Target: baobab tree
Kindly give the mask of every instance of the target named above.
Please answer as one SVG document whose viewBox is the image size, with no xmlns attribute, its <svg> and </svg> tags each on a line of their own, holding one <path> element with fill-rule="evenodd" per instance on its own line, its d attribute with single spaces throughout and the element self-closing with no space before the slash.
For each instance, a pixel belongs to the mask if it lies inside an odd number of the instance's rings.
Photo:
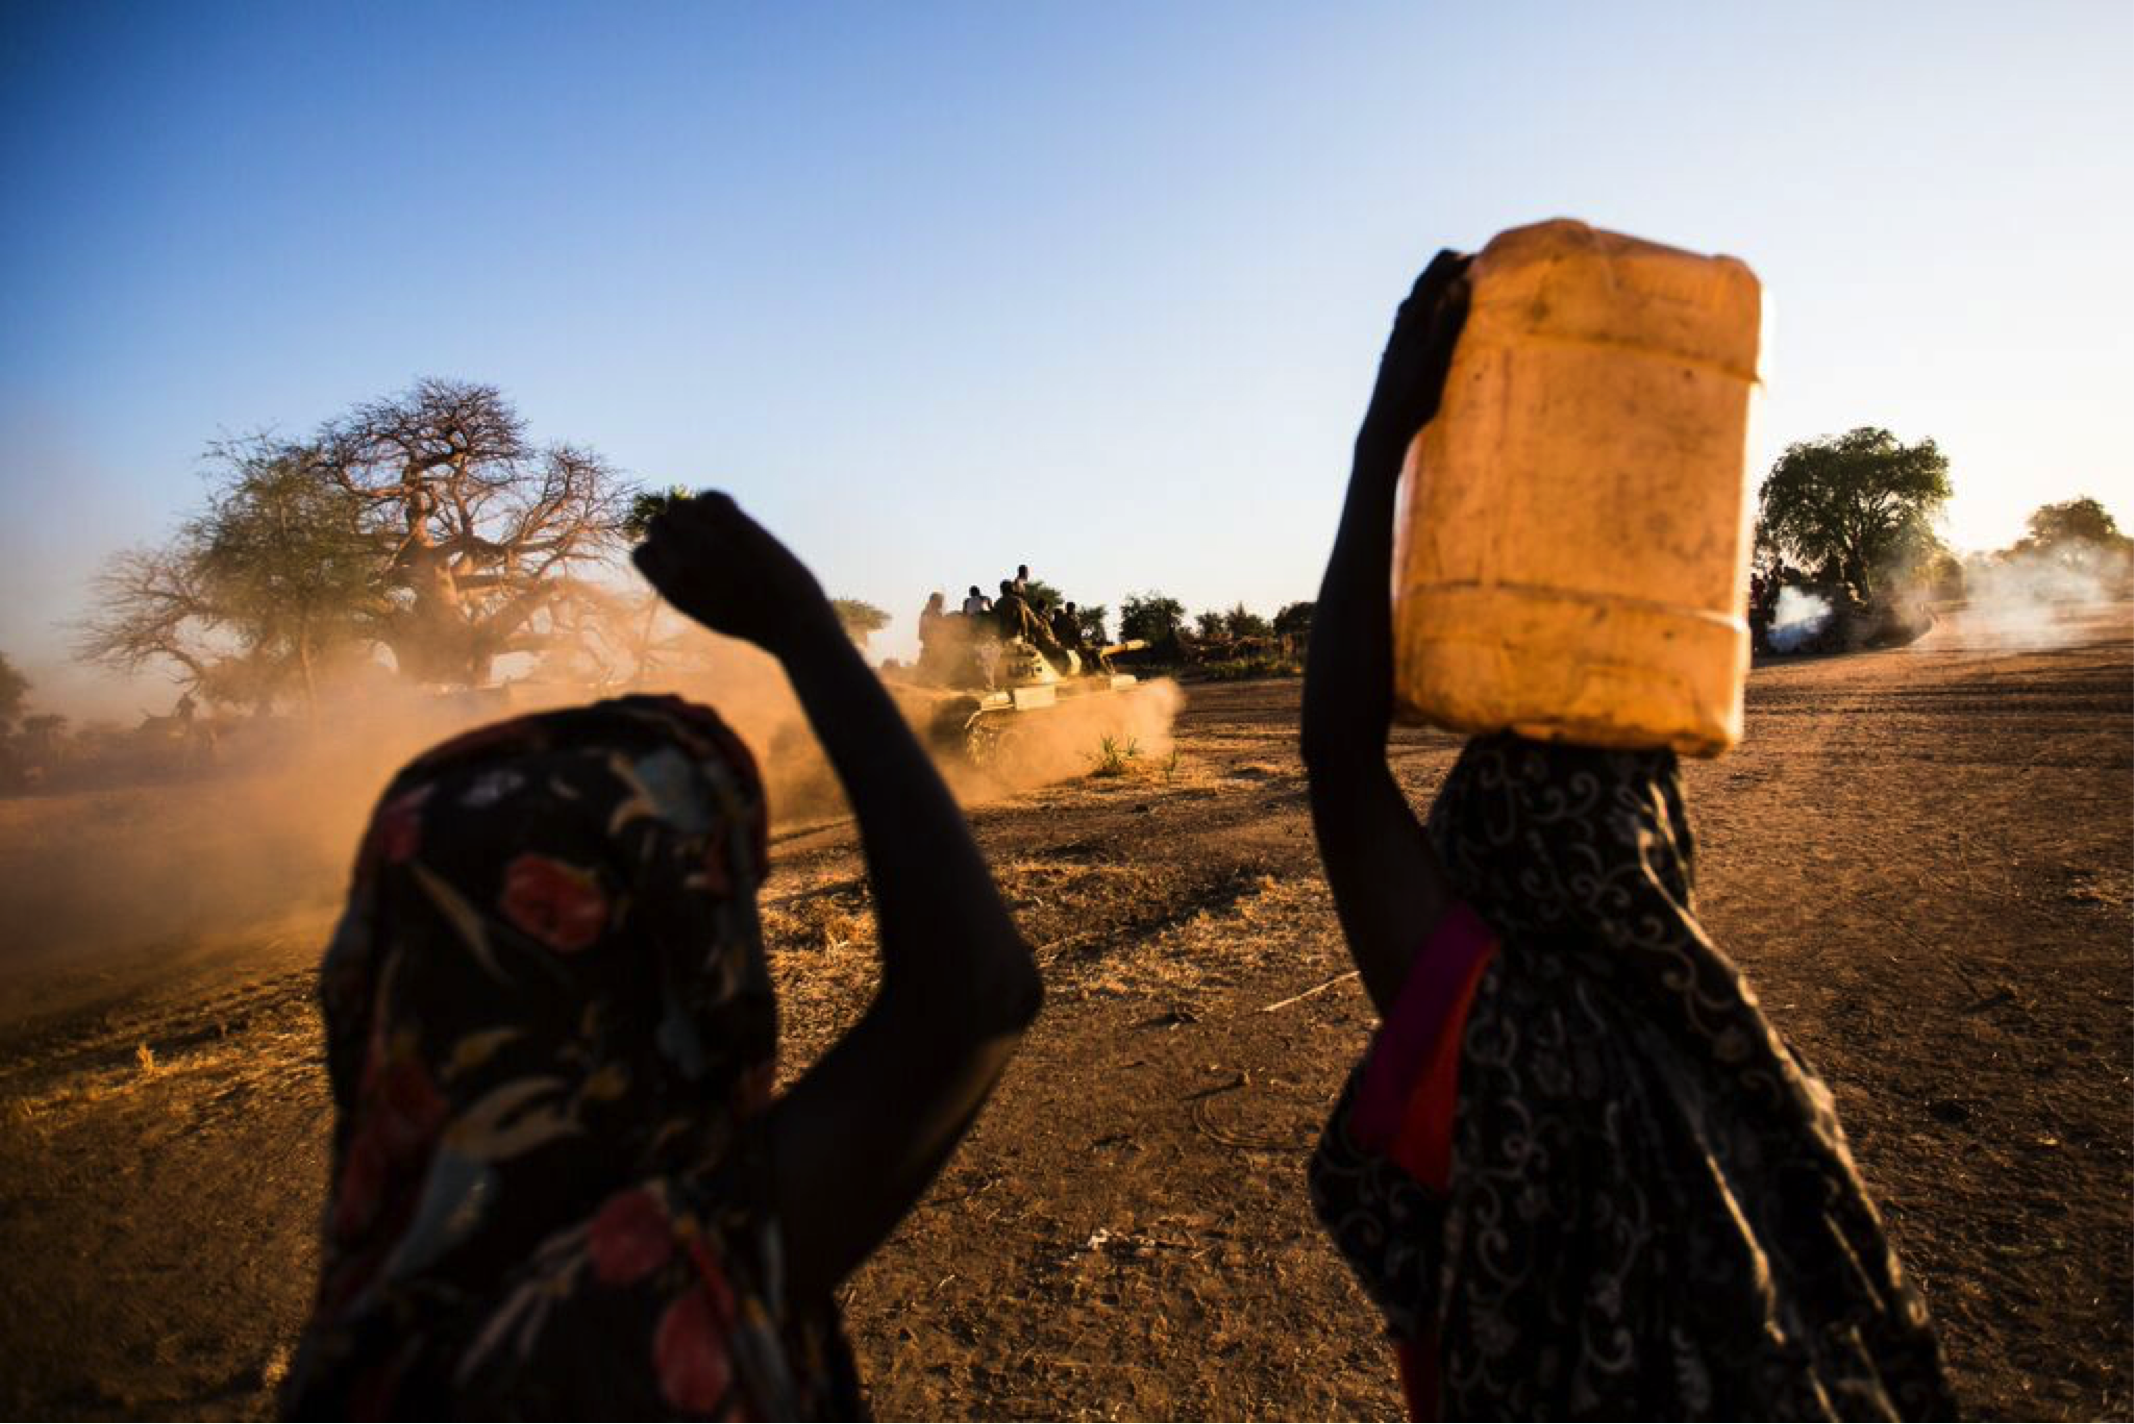
<svg viewBox="0 0 2134 1424">
<path fill-rule="evenodd" d="M 99 575 L 93 611 L 80 630 L 76 651 L 89 660 L 130 670 L 160 662 L 174 666 L 182 683 L 212 701 L 265 707 L 299 689 L 310 699 L 321 662 L 383 647 L 403 676 L 427 685 L 478 686 L 491 680 L 496 659 L 510 653 L 559 654 L 600 644 L 619 611 L 614 592 L 584 576 L 615 547 L 631 492 L 601 457 L 578 446 L 533 446 L 516 411 L 494 387 L 430 380 L 397 397 L 363 406 L 301 441 L 252 438 L 211 447 L 209 505 L 163 546 L 122 552 Z"/>
<path fill-rule="evenodd" d="M 402 395 L 366 405 L 324 430 L 314 448 L 321 473 L 361 505 L 360 525 L 386 545 L 379 581 L 385 602 L 375 615 L 374 634 L 390 650 L 402 674 L 420 681 L 472 687 L 488 681 L 495 658 L 511 652 L 550 650 L 574 637 L 570 629 L 608 600 L 580 574 L 611 552 L 618 542 L 632 493 L 600 456 L 580 446 L 532 446 L 516 409 L 492 386 L 427 379 Z"/>
</svg>

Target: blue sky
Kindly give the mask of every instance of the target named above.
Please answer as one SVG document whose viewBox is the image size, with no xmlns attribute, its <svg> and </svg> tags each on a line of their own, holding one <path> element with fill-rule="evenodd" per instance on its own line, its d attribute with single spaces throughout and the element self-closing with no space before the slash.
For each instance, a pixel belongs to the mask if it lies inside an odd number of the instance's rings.
<svg viewBox="0 0 2134 1424">
<path fill-rule="evenodd" d="M 431 373 L 503 386 L 541 437 L 591 444 L 639 479 L 728 487 L 813 563 L 831 588 L 893 610 L 895 651 L 928 590 L 995 580 L 1018 562 L 1092 603 L 1157 586 L 1196 607 L 1309 598 L 1337 515 L 1348 444 L 1392 307 L 1431 251 L 1554 214 L 1749 260 L 1771 294 L 1762 450 L 1869 422 L 1944 445 L 1958 490 L 1945 532 L 1963 548 L 2006 544 L 2038 502 L 2093 492 L 2134 524 L 2134 461 L 2118 424 L 2134 362 L 2131 5 L 2099 4 L 1270 5 L 14 4 L 0 31 L 0 648 L 30 668 L 48 704 L 112 692 L 62 660 L 90 573 L 113 548 L 157 538 L 200 497 L 199 451 L 220 433 L 297 430 Z"/>
</svg>

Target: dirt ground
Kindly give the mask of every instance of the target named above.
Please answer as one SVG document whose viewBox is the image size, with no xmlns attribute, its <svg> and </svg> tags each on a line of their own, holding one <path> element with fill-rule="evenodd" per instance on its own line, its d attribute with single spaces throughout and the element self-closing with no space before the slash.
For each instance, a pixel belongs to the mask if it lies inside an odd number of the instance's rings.
<svg viewBox="0 0 2134 1424">
<path fill-rule="evenodd" d="M 1399 1417 L 1399 1392 L 1370 1310 L 1310 1218 L 1301 1177 L 1307 1146 L 1371 1026 L 1316 871 L 1295 744 L 1297 682 L 1192 687 L 1177 729 L 1178 753 L 977 808 L 976 830 L 1046 968 L 1049 1008 L 980 1125 L 921 1208 L 845 1292 L 849 1324 L 875 1408 L 884 1417 Z M 1989 1418 L 2127 1417 L 2134 1338 L 2134 617 L 2124 604 L 2064 629 L 2061 647 L 2017 653 L 1946 627 L 1912 650 L 1759 667 L 1751 681 L 1746 745 L 1689 773 L 1707 925 L 1752 975 L 1772 1016 L 1832 1082 L 1863 1169 L 1939 1319 L 1966 1410 Z M 278 925 L 83 963 L 0 964 L 0 1408 L 13 1416 L 258 1415 L 267 1411 L 310 1291 L 328 1115 L 309 986 L 323 927 L 315 908 Z M 765 899 L 785 1011 L 788 1071 L 803 1067 L 865 1003 L 873 954 L 864 884 L 848 825 L 784 837 Z M 1428 799 L 1457 749 L 1448 735 L 1403 733 L 1394 762 L 1418 803 Z"/>
</svg>

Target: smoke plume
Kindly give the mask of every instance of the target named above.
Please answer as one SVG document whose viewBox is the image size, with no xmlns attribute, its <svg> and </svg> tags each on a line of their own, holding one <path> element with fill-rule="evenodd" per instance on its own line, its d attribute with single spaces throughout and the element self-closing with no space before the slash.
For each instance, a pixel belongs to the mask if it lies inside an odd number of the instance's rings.
<svg viewBox="0 0 2134 1424">
<path fill-rule="evenodd" d="M 1791 653 L 1819 635 L 1832 613 L 1831 603 L 1817 594 L 1790 585 L 1780 589 L 1767 639 L 1769 644 L 1776 652 Z"/>
</svg>

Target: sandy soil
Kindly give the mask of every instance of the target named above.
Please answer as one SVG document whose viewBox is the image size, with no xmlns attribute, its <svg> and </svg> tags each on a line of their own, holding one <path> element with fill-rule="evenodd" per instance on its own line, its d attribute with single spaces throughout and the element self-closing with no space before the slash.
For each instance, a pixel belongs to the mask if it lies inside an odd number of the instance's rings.
<svg viewBox="0 0 2134 1424">
<path fill-rule="evenodd" d="M 876 1409 L 886 1417 L 1398 1417 L 1398 1389 L 1369 1310 L 1308 1215 L 1301 1160 L 1372 1019 L 1344 959 L 1313 855 L 1294 743 L 1295 682 L 1193 688 L 1172 759 L 1026 794 L 975 811 L 976 829 L 1046 966 L 1050 1007 L 980 1127 L 925 1203 L 845 1292 L 850 1325 Z M 2012 652 L 1946 628 L 1910 651 L 1765 666 L 1751 680 L 1747 745 L 1690 773 L 1692 810 L 1703 838 L 1701 908 L 1714 935 L 1749 969 L 1774 1017 L 1833 1083 L 1863 1167 L 1939 1317 L 1966 1408 L 1985 1417 L 2080 1418 L 2129 1414 L 2134 1221 L 2134 978 L 2134 622 L 2123 604 L 2044 651 Z M 315 913 L 239 936 L 0 973 L 0 1411 L 39 1415 L 245 1415 L 265 1412 L 309 1296 L 327 1117 L 309 978 L 322 928 Z M 866 896 L 848 826 L 784 838 L 765 898 L 785 1007 L 788 1066 L 803 1066 L 863 1004 L 872 975 Z M 1452 738 L 1403 734 L 1395 764 L 1413 795 L 1427 799 L 1457 750 Z"/>
</svg>

